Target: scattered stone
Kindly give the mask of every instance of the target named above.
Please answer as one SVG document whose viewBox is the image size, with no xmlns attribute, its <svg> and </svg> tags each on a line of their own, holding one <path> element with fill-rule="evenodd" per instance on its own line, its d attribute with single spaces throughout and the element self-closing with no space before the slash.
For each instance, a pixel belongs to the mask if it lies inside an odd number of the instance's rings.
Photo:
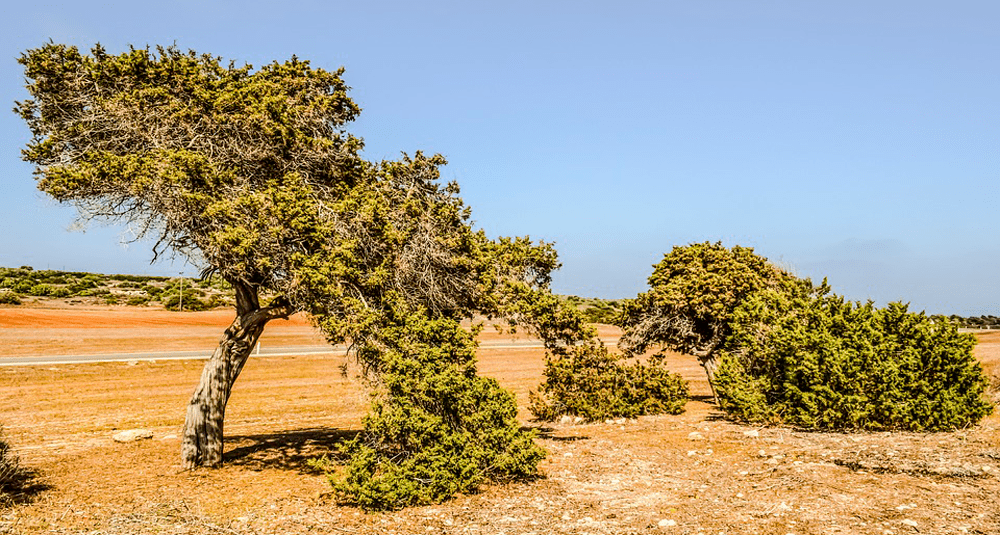
<svg viewBox="0 0 1000 535">
<path fill-rule="evenodd" d="M 152 431 L 141 429 L 134 429 L 122 431 L 113 435 L 113 440 L 117 442 L 124 443 L 133 442 L 142 439 L 151 439 L 153 435 Z"/>
<path fill-rule="evenodd" d="M 129 360 L 125 363 L 129 366 L 134 366 L 138 364 L 140 362 L 137 360 Z"/>
<path fill-rule="evenodd" d="M 743 432 L 743 435 L 750 438 L 758 438 L 760 433 L 756 430 L 749 430 Z"/>
<path fill-rule="evenodd" d="M 659 520 L 658 526 L 661 527 L 672 527 L 677 525 L 676 521 L 672 519 L 664 519 L 660 521 Z"/>
<path fill-rule="evenodd" d="M 758 456 L 761 457 L 767 457 L 768 455 L 768 453 L 764 450 L 763 449 L 758 451 Z"/>
<path fill-rule="evenodd" d="M 561 424 L 569 424 L 573 422 L 573 417 L 572 417 L 568 415 L 562 415 L 564 416 L 560 417 L 559 422 Z"/>
<path fill-rule="evenodd" d="M 690 433 L 689 432 L 688 439 L 691 440 L 703 440 L 706 438 L 699 432 L 695 431 Z"/>
<path fill-rule="evenodd" d="M 910 519 L 904 519 L 900 521 L 903 524 L 916 529 L 918 525 L 918 523 L 917 522 Z"/>
<path fill-rule="evenodd" d="M 165 435 L 160 439 L 165 441 L 168 440 L 176 440 L 179 438 L 178 435 L 174 434 L 167 434 L 169 435 Z"/>
</svg>

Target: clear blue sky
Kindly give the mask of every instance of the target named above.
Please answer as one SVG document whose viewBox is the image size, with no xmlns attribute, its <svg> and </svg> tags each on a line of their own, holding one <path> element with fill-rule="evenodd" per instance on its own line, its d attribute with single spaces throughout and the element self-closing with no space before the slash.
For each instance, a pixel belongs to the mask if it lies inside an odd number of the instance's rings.
<svg viewBox="0 0 1000 535">
<path fill-rule="evenodd" d="M 0 102 L 26 98 L 18 54 L 50 39 L 89 48 L 97 41 L 114 53 L 131 45 L 172 44 L 256 65 L 295 54 L 325 68 L 347 67 L 345 77 L 364 112 L 351 130 L 365 138 L 369 159 L 394 158 L 402 151 L 442 152 L 450 161 L 444 176 L 459 182 L 476 221 L 492 235 L 525 235 L 556 242 L 564 266 L 553 282 L 557 292 L 610 298 L 631 297 L 643 289 L 652 265 L 674 245 L 707 240 L 747 245 L 803 276 L 828 277 L 835 290 L 853 299 L 902 300 L 930 313 L 1000 314 L 998 206 L 1000 155 L 1000 2 L 852 1 L 830 2 L 715 0 L 643 2 L 334 2 L 15 2 L 3 7 Z M 19 117 L 0 112 L 0 265 L 109 272 L 175 274 L 186 267 L 168 262 L 150 266 L 149 245 L 122 246 L 117 227 L 68 232 L 74 212 L 42 197 L 19 153 L 29 134 Z"/>
</svg>

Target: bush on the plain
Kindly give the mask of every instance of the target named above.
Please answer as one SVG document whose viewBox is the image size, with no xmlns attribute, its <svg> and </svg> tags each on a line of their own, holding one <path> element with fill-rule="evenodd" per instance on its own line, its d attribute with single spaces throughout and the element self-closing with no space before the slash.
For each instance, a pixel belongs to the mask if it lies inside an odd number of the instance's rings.
<svg viewBox="0 0 1000 535">
<path fill-rule="evenodd" d="M 539 420 L 553 420 L 562 415 L 578 416 L 591 421 L 622 417 L 632 418 L 649 414 L 680 414 L 689 398 L 687 382 L 677 374 L 670 373 L 663 365 L 662 358 L 653 358 L 647 363 L 625 363 L 620 355 L 610 353 L 599 341 L 589 341 L 571 348 L 564 356 L 547 359 L 544 373 L 547 380 L 540 386 L 538 393 L 532 392 L 530 410 Z"/>
<path fill-rule="evenodd" d="M 908 312 L 907 306 L 895 302 L 884 308 L 848 301 L 831 293 L 826 281 L 818 287 L 779 268 L 747 248 L 701 243 L 675 248 L 656 266 L 650 281 L 651 290 L 625 306 L 623 347 L 633 353 L 654 345 L 696 355 L 703 364 L 721 409 L 730 417 L 742 421 L 788 424 L 811 429 L 859 429 L 944 430 L 975 424 L 992 410 L 984 395 L 988 383 L 972 352 L 974 336 L 960 333 L 948 318 Z"/>
<path fill-rule="evenodd" d="M 735 312 L 732 324 L 733 334 L 716 375 L 720 407 L 731 417 L 742 421 L 782 423 L 813 429 L 940 431 L 973 425 L 991 412 L 992 406 L 984 397 L 988 384 L 978 361 L 973 357 L 974 335 L 959 333 L 956 325 L 944 317 L 910 313 L 905 304 L 893 303 L 884 308 L 849 301 L 830 293 L 825 283 L 808 294 L 799 296 L 767 290 L 750 298 Z"/>
<path fill-rule="evenodd" d="M 528 479 L 536 476 L 538 464 L 545 452 L 533 442 L 535 431 L 523 431 L 516 418 L 517 408 L 513 395 L 500 387 L 494 379 L 477 376 L 475 363 L 476 335 L 462 329 L 457 321 L 450 319 L 429 319 L 414 314 L 398 328 L 387 330 L 379 343 L 360 348 L 357 356 L 377 373 L 379 386 L 374 393 L 372 410 L 364 419 L 365 431 L 343 448 L 349 459 L 345 474 L 331 477 L 334 487 L 342 498 L 367 510 L 384 510 L 439 502 L 456 494 L 474 492 L 486 481 L 501 482 Z"/>
</svg>

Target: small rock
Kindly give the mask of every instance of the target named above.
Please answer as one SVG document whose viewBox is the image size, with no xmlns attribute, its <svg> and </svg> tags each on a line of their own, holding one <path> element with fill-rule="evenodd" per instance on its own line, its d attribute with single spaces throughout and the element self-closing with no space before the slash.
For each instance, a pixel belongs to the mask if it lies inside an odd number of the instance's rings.
<svg viewBox="0 0 1000 535">
<path fill-rule="evenodd" d="M 168 440 L 176 440 L 179 438 L 178 435 L 174 434 L 167 434 L 169 435 L 165 435 L 160 439 L 165 441 Z"/>
<path fill-rule="evenodd" d="M 581 417 L 576 417 L 573 419 L 573 423 L 575 424 L 579 424 L 583 422 L 585 420 Z"/>
<path fill-rule="evenodd" d="M 758 438 L 760 433 L 756 430 L 749 430 L 743 432 L 743 435 L 750 438 Z"/>
<path fill-rule="evenodd" d="M 659 520 L 658 525 L 660 527 L 672 527 L 677 525 L 676 521 L 672 519 L 664 519 L 660 521 Z"/>
<path fill-rule="evenodd" d="M 693 456 L 697 454 L 697 451 L 693 450 L 689 450 L 687 453 L 687 456 Z"/>
<path fill-rule="evenodd" d="M 559 422 L 561 424 L 568 424 L 573 422 L 573 417 L 572 417 L 568 415 L 562 415 L 564 416 L 560 417 Z"/>
<path fill-rule="evenodd" d="M 133 429 L 119 432 L 113 435 L 113 440 L 122 443 L 133 442 L 142 439 L 151 439 L 153 435 L 152 431 L 141 429 Z"/>
<path fill-rule="evenodd" d="M 759 450 L 758 452 L 758 456 L 761 457 L 767 457 L 768 455 L 768 453 L 764 450 Z"/>
<path fill-rule="evenodd" d="M 690 433 L 689 432 L 688 438 L 691 440 L 703 440 L 706 438 L 699 432 L 695 431 Z"/>
<path fill-rule="evenodd" d="M 563 520 L 570 520 L 571 518 L 571 517 L 568 513 L 564 513 L 561 518 Z"/>
<path fill-rule="evenodd" d="M 904 519 L 900 521 L 903 524 L 913 528 L 917 528 L 918 525 L 917 522 L 910 519 Z"/>
<path fill-rule="evenodd" d="M 125 363 L 129 366 L 133 366 L 137 365 L 139 361 L 137 360 L 129 360 Z"/>
<path fill-rule="evenodd" d="M 764 464 L 775 465 L 779 464 L 779 460 L 777 458 L 773 458 L 773 457 L 764 462 L 766 463 Z"/>
</svg>

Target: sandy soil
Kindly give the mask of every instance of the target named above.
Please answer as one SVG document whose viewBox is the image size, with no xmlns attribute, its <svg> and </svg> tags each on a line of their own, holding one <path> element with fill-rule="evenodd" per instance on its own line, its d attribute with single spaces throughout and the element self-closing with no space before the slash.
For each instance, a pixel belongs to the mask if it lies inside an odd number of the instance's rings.
<svg viewBox="0 0 1000 535">
<path fill-rule="evenodd" d="M 324 477 L 307 466 L 307 459 L 331 452 L 338 441 L 357 432 L 367 396 L 352 367 L 342 374 L 343 357 L 278 357 L 251 361 L 235 388 L 227 413 L 226 467 L 218 470 L 180 471 L 178 434 L 185 404 L 199 376 L 201 361 L 181 361 L 0 368 L 0 422 L 25 465 L 38 470 L 41 489 L 31 499 L 0 512 L 0 533 L 253 533 L 424 533 L 543 534 L 548 533 L 807 534 L 1000 533 L 997 499 L 1000 493 L 1000 418 L 996 414 L 974 429 L 935 434 L 891 433 L 838 434 L 740 426 L 721 419 L 706 401 L 707 385 L 694 358 L 674 354 L 669 365 L 690 379 L 696 396 L 684 414 L 586 424 L 569 421 L 541 425 L 525 422 L 538 428 L 549 455 L 542 467 L 545 478 L 531 483 L 489 487 L 436 506 L 372 515 L 336 502 Z M 0 344 L 5 355 L 51 352 L 96 353 L 107 351 L 213 347 L 231 315 L 221 312 L 181 314 L 139 309 L 47 310 L 0 309 Z M 545 354 L 533 349 L 480 351 L 480 369 L 514 391 L 522 405 L 540 381 Z M 272 324 L 265 335 L 292 345 L 323 342 L 303 318 Z M 992 373 L 1000 369 L 1000 331 L 981 335 L 976 353 Z M 117 429 L 152 429 L 154 438 L 127 445 L 110 440 Z"/>
</svg>

